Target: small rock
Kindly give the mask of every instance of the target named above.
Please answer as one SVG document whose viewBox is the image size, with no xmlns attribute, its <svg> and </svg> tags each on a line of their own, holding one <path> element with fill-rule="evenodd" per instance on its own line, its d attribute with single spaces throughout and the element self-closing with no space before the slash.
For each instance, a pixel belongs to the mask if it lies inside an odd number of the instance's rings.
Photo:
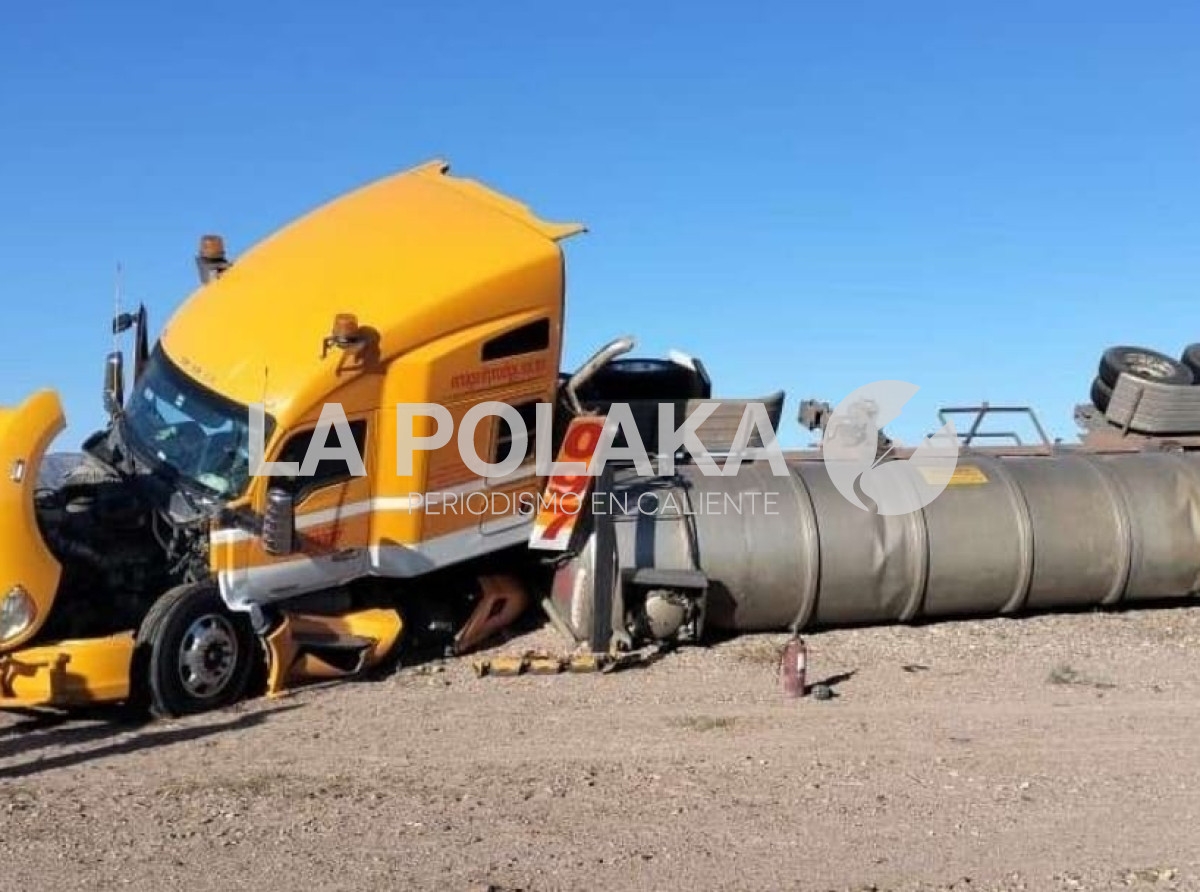
<svg viewBox="0 0 1200 892">
<path fill-rule="evenodd" d="M 830 700 L 834 697 L 834 693 L 830 686 L 823 684 L 814 684 L 811 690 L 811 695 L 815 700 L 824 701 Z"/>
</svg>

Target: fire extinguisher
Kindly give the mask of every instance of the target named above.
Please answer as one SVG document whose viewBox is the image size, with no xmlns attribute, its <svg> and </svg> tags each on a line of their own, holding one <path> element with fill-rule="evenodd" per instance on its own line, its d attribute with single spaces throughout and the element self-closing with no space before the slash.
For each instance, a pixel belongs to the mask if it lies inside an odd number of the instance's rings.
<svg viewBox="0 0 1200 892">
<path fill-rule="evenodd" d="M 790 698 L 797 698 L 805 696 L 807 692 L 806 681 L 806 676 L 808 656 L 806 645 L 802 638 L 797 635 L 792 637 L 784 647 L 781 659 L 780 673 L 785 697 Z"/>
</svg>

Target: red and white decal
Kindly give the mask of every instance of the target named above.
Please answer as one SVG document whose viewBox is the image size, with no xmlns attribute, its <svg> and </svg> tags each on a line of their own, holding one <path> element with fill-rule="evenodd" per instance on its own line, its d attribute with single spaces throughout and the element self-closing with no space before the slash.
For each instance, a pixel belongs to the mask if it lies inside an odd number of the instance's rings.
<svg viewBox="0 0 1200 892">
<path fill-rule="evenodd" d="M 584 466 L 584 474 L 556 475 L 550 477 L 539 503 L 539 509 L 529 540 L 529 548 L 550 551 L 563 551 L 568 548 L 593 480 L 589 473 L 605 422 L 604 416 L 578 416 L 571 421 L 559 451 L 557 464 L 571 463 Z"/>
</svg>

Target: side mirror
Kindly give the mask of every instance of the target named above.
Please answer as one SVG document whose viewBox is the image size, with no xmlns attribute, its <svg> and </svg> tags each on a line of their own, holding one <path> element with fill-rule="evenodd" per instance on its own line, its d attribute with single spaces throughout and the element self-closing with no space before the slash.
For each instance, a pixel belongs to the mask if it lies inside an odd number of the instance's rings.
<svg viewBox="0 0 1200 892">
<path fill-rule="evenodd" d="M 107 354 L 105 366 L 103 392 L 104 407 L 110 416 L 115 416 L 120 413 L 124 400 L 124 388 L 123 355 L 119 351 Z"/>
<path fill-rule="evenodd" d="M 291 554 L 294 549 L 295 528 L 294 499 L 291 493 L 281 488 L 270 488 L 267 493 L 267 502 L 263 518 L 261 535 L 262 547 L 267 554 L 278 556 Z"/>
</svg>

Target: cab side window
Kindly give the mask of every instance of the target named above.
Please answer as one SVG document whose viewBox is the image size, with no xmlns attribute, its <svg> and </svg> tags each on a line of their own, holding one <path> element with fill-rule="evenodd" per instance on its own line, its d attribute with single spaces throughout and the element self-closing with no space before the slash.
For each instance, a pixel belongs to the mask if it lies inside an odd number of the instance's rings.
<svg viewBox="0 0 1200 892">
<path fill-rule="evenodd" d="M 485 362 L 547 350 L 550 342 L 550 319 L 543 318 L 509 331 L 484 343 L 481 349 L 481 360 Z"/>
<path fill-rule="evenodd" d="M 298 499 L 315 490 L 350 480 L 353 476 L 345 459 L 333 459 L 323 458 L 318 463 L 314 474 L 310 476 L 274 476 L 270 486 L 287 489 Z M 275 461 L 280 462 L 294 462 L 298 465 L 302 465 L 313 438 L 314 429 L 295 433 L 286 443 Z M 367 427 L 366 420 L 350 420 L 349 425 L 358 454 L 366 460 L 365 449 Z M 339 446 L 336 430 L 330 427 L 325 446 Z"/>
</svg>

